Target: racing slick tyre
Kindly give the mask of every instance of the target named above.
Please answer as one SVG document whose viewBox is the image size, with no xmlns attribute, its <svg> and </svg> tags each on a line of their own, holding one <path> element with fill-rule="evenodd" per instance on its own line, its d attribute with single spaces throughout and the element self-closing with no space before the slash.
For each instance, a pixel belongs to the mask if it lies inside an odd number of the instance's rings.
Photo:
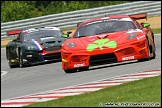
<svg viewBox="0 0 162 108">
<path fill-rule="evenodd" d="M 151 55 L 150 57 L 151 53 L 150 48 L 148 44 L 147 44 L 148 46 L 147 50 L 148 49 L 147 51 L 149 56 L 147 57 L 149 58 L 138 59 L 139 62 L 146 61 L 151 59 Z M 148 43 L 148 40 L 146 40 L 147 42 Z"/>
<path fill-rule="evenodd" d="M 85 71 L 89 69 L 89 66 L 85 67 L 78 69 L 81 71 Z"/>
<path fill-rule="evenodd" d="M 151 59 L 155 59 L 156 58 L 156 54 L 154 49 L 153 53 L 153 57 L 151 57 Z"/>
<path fill-rule="evenodd" d="M 22 51 L 20 51 L 19 61 L 19 65 L 22 69 L 24 66 L 24 65 L 22 57 Z"/>
<path fill-rule="evenodd" d="M 7 58 L 8 64 L 10 68 L 14 68 L 18 66 L 16 65 L 11 64 L 11 60 L 9 54 L 9 52 L 7 52 Z"/>
<path fill-rule="evenodd" d="M 8 62 L 10 68 L 14 68 L 18 66 L 16 65 L 11 65 L 11 59 L 9 59 Z"/>
<path fill-rule="evenodd" d="M 148 47 L 148 51 L 147 49 L 149 57 L 147 58 L 146 59 L 146 60 L 150 60 L 151 58 L 150 54 L 151 56 L 151 52 L 149 46 Z"/>
<path fill-rule="evenodd" d="M 154 51 L 152 59 L 155 59 L 156 57 L 156 53 Z"/>
<path fill-rule="evenodd" d="M 67 73 L 73 73 L 77 71 L 77 69 L 67 69 L 69 70 L 64 70 L 66 74 Z"/>
</svg>

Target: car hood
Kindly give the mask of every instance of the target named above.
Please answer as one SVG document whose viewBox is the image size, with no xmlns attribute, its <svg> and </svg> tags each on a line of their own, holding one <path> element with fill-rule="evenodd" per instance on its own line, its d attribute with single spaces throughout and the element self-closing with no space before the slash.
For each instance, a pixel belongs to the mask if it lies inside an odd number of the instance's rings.
<svg viewBox="0 0 162 108">
<path fill-rule="evenodd" d="M 120 43 L 119 42 L 122 38 L 123 37 L 129 34 L 126 33 L 126 31 L 122 31 L 122 32 L 107 33 L 96 35 L 90 36 L 79 38 L 79 39 L 84 45 L 87 50 L 89 49 L 90 50 L 96 48 L 94 47 L 99 47 L 99 45 L 102 49 L 103 46 L 111 48 L 115 48 L 118 46 L 116 45 Z"/>
<path fill-rule="evenodd" d="M 53 50 L 59 50 L 62 44 L 66 39 L 64 38 L 60 38 L 54 39 L 56 38 L 49 38 L 51 39 L 47 38 L 48 39 L 43 38 L 45 39 L 34 39 L 26 41 L 25 44 L 29 46 L 32 45 L 36 46 L 39 50 L 50 48 L 53 48 Z"/>
<path fill-rule="evenodd" d="M 132 39 L 131 40 L 127 39 L 129 35 L 133 33 L 137 33 L 137 34 L 141 35 L 143 34 L 141 30 L 137 29 L 139 30 L 135 29 L 137 30 L 130 30 L 117 32 L 109 33 L 100 34 L 98 35 L 86 36 L 78 38 L 72 38 L 66 41 L 66 43 L 74 42 L 76 44 L 76 48 L 70 48 L 70 50 L 83 49 L 85 49 L 90 50 L 98 47 L 103 48 L 101 47 L 115 48 L 118 46 L 116 45 L 122 44 L 136 40 L 137 40 L 136 38 Z"/>
<path fill-rule="evenodd" d="M 127 39 L 130 34 L 135 34 L 136 36 L 140 36 L 145 34 L 141 31 L 143 30 L 137 29 L 132 29 L 130 30 L 122 31 L 110 33 L 99 34 L 99 35 L 88 36 L 80 38 L 78 39 L 86 46 L 93 43 L 99 44 L 103 44 L 109 42 L 116 42 L 118 44 L 122 44 L 128 42 L 135 41 L 133 40 L 137 38 L 132 39 L 128 40 L 130 39 Z"/>
</svg>

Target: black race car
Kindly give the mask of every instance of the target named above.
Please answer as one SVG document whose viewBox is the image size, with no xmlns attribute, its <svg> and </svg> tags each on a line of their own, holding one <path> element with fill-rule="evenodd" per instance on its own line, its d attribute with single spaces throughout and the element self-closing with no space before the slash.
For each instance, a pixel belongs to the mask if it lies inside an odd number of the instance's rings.
<svg viewBox="0 0 162 108">
<path fill-rule="evenodd" d="M 62 35 L 70 35 L 68 34 L 64 34 L 59 28 L 55 27 L 41 27 L 39 28 L 34 28 L 23 30 L 16 30 L 7 32 L 8 35 L 13 35 L 18 34 L 17 38 L 8 43 L 6 47 L 6 57 L 8 61 L 8 63 L 10 67 L 11 68 L 21 66 L 19 67 L 23 67 L 27 64 L 30 65 L 32 64 L 39 63 L 43 62 L 56 60 L 60 59 L 61 61 L 61 55 L 60 51 L 62 43 L 67 39 L 65 38 L 63 38 Z"/>
</svg>

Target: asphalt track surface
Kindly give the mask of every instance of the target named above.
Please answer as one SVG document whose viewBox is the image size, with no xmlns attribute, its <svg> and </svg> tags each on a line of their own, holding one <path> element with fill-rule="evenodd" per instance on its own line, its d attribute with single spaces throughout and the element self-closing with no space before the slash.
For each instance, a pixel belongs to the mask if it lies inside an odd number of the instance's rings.
<svg viewBox="0 0 162 108">
<path fill-rule="evenodd" d="M 161 71 L 161 34 L 157 34 L 159 35 L 155 35 L 156 51 L 156 58 L 152 60 L 143 62 L 137 62 L 137 60 L 129 61 L 128 62 L 114 63 L 103 65 L 94 66 L 90 67 L 90 69 L 86 71 L 79 72 L 67 74 L 62 70 L 61 63 L 60 61 L 56 62 L 41 64 L 23 68 L 9 68 L 5 55 L 5 49 L 1 47 L 1 100 L 18 97 L 37 93 L 46 91 L 53 90 L 65 87 L 73 86 L 99 80 L 112 78 L 113 77 L 120 76 L 126 74 L 131 74 L 141 72 L 147 70 L 151 70 L 160 69 Z"/>
</svg>

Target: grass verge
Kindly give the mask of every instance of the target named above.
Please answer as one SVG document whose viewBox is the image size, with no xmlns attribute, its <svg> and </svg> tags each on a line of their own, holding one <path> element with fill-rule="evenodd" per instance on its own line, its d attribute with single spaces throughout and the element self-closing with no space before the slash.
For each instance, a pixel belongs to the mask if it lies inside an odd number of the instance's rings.
<svg viewBox="0 0 162 108">
<path fill-rule="evenodd" d="M 141 80 L 135 81 L 130 82 L 108 88 L 102 89 L 94 92 L 81 94 L 79 95 L 72 96 L 68 96 L 63 98 L 58 99 L 45 102 L 40 102 L 38 103 L 25 106 L 26 107 L 90 107 L 109 106 L 122 104 L 120 105 L 126 105 L 126 107 L 129 103 L 131 107 L 132 103 L 133 104 L 137 106 L 139 103 L 139 106 L 145 103 L 146 106 L 144 107 L 151 106 L 161 106 L 161 75 L 159 76 L 149 78 L 145 78 Z"/>
<path fill-rule="evenodd" d="M 5 48 L 7 46 L 5 45 L 1 45 L 1 48 Z"/>
<path fill-rule="evenodd" d="M 156 28 L 152 29 L 152 30 L 154 34 L 158 34 L 161 33 L 161 28 Z"/>
</svg>

